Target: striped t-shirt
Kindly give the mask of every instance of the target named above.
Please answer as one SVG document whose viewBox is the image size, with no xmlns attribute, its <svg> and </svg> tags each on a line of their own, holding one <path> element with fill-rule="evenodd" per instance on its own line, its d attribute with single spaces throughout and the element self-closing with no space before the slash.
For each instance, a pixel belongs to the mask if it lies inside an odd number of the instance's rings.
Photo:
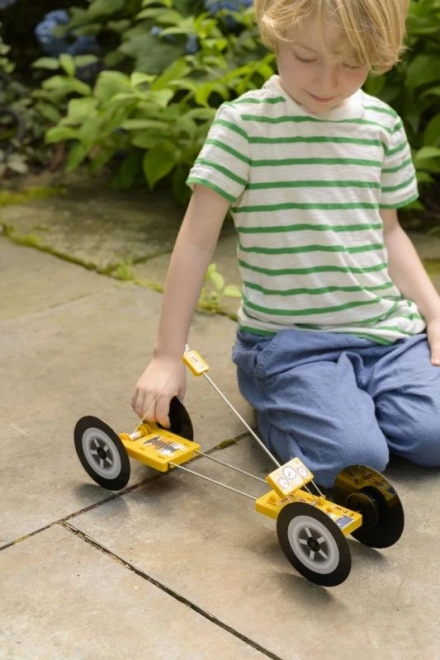
<svg viewBox="0 0 440 660">
<path fill-rule="evenodd" d="M 416 305 L 403 297 L 389 276 L 380 209 L 402 207 L 418 197 L 415 173 L 401 119 L 388 105 L 360 90 L 341 107 L 331 111 L 324 117 L 313 116 L 284 92 L 277 76 L 273 76 L 260 90 L 248 92 L 236 100 L 220 107 L 201 152 L 188 177 L 188 185 L 200 184 L 211 188 L 228 200 L 238 235 L 238 258 L 242 280 L 242 303 L 239 313 L 239 326 L 247 331 L 263 334 L 291 328 L 351 333 L 386 343 L 423 331 L 425 324 Z"/>
</svg>

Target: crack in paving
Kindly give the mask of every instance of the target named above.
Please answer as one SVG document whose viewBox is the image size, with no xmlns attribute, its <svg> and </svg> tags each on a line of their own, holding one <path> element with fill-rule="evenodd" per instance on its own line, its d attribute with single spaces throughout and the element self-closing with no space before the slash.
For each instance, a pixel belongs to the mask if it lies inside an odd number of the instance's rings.
<svg viewBox="0 0 440 660">
<path fill-rule="evenodd" d="M 125 495 L 140 489 L 144 486 L 154 482 L 165 477 L 172 472 L 174 472 L 174 468 L 168 472 L 160 472 L 154 473 L 141 481 L 125 488 L 120 491 L 112 493 L 103 499 L 71 513 L 64 517 L 56 520 L 2 545 L 0 539 L 0 552 L 1 552 L 51 528 L 56 525 L 62 525 L 79 516 L 106 504 Z M 242 433 L 234 438 L 221 442 L 206 452 L 204 452 L 206 456 L 220 452 L 231 445 L 239 442 L 247 436 L 247 433 Z M 191 464 L 201 460 L 205 457 L 201 455 L 194 457 L 189 463 Z"/>
<path fill-rule="evenodd" d="M 83 532 L 71 525 L 66 521 L 60 523 L 62 527 L 99 551 L 108 556 L 141 578 L 145 580 L 171 597 L 197 613 L 214 624 L 253 648 L 272 660 L 283 660 L 280 656 L 276 655 L 248 637 L 219 619 L 214 615 L 195 604 L 185 597 L 146 573 L 104 546 Z"/>
</svg>

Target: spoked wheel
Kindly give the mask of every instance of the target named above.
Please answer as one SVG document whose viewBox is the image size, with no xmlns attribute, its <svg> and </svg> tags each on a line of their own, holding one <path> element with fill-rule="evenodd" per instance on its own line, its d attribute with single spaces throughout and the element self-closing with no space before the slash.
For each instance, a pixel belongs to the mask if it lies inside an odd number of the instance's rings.
<svg viewBox="0 0 440 660">
<path fill-rule="evenodd" d="M 130 464 L 128 455 L 120 438 L 107 424 L 98 418 L 91 416 L 85 416 L 77 422 L 74 432 L 74 441 L 77 454 L 82 465 L 91 478 L 99 485 L 110 490 L 119 490 L 125 487 L 130 477 Z"/>
<path fill-rule="evenodd" d="M 347 541 L 340 529 L 329 517 L 326 513 L 307 503 L 294 502 L 286 505 L 281 510 L 277 519 L 277 532 L 280 545 L 288 560 L 298 572 L 312 582 L 324 586 L 335 586 L 345 581 L 351 571 L 351 556 Z"/>
<path fill-rule="evenodd" d="M 363 518 L 362 526 L 353 532 L 352 536 L 366 546 L 377 548 L 384 548 L 393 545 L 400 537 L 404 528 L 404 514 L 402 505 L 394 488 L 386 478 L 380 473 L 371 468 L 360 465 L 354 465 L 343 469 L 337 476 L 333 489 L 333 496 L 335 503 L 361 513 Z"/>
<path fill-rule="evenodd" d="M 182 437 L 188 440 L 193 440 L 194 435 L 192 422 L 188 413 L 185 407 L 177 397 L 173 397 L 170 403 L 169 417 L 170 421 L 170 426 L 169 430 L 173 433 Z"/>
</svg>

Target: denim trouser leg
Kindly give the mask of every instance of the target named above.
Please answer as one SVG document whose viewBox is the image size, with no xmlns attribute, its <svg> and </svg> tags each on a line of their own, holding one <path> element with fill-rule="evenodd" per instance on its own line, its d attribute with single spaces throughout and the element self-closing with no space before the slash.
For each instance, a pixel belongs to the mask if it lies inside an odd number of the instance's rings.
<svg viewBox="0 0 440 660">
<path fill-rule="evenodd" d="M 295 456 L 301 458 L 315 475 L 316 481 L 324 486 L 331 486 L 338 472 L 347 465 L 361 463 L 383 472 L 388 462 L 390 450 L 421 465 L 440 465 L 440 433 L 438 424 L 440 408 L 440 370 L 430 365 L 425 336 L 419 336 L 392 346 L 382 346 L 368 340 L 347 335 L 286 330 L 266 339 L 239 331 L 233 354 L 234 361 L 237 365 L 239 386 L 243 395 L 256 410 L 261 438 L 284 462 Z"/>
</svg>

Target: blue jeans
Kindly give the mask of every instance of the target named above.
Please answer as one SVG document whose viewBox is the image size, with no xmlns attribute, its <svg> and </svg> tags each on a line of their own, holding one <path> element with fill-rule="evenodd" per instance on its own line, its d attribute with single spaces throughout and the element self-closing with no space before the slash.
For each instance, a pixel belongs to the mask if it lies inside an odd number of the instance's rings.
<svg viewBox="0 0 440 660">
<path fill-rule="evenodd" d="M 233 352 L 233 360 L 237 367 L 238 382 L 241 393 L 256 411 L 261 439 L 283 463 L 298 456 L 314 474 L 317 483 L 330 488 L 339 470 L 350 464 L 364 464 L 381 472 L 385 469 L 391 452 L 419 465 L 430 467 L 440 466 L 440 367 L 432 366 L 425 333 L 385 346 L 353 335 L 293 330 L 283 330 L 273 336 L 262 337 L 239 330 Z"/>
</svg>

